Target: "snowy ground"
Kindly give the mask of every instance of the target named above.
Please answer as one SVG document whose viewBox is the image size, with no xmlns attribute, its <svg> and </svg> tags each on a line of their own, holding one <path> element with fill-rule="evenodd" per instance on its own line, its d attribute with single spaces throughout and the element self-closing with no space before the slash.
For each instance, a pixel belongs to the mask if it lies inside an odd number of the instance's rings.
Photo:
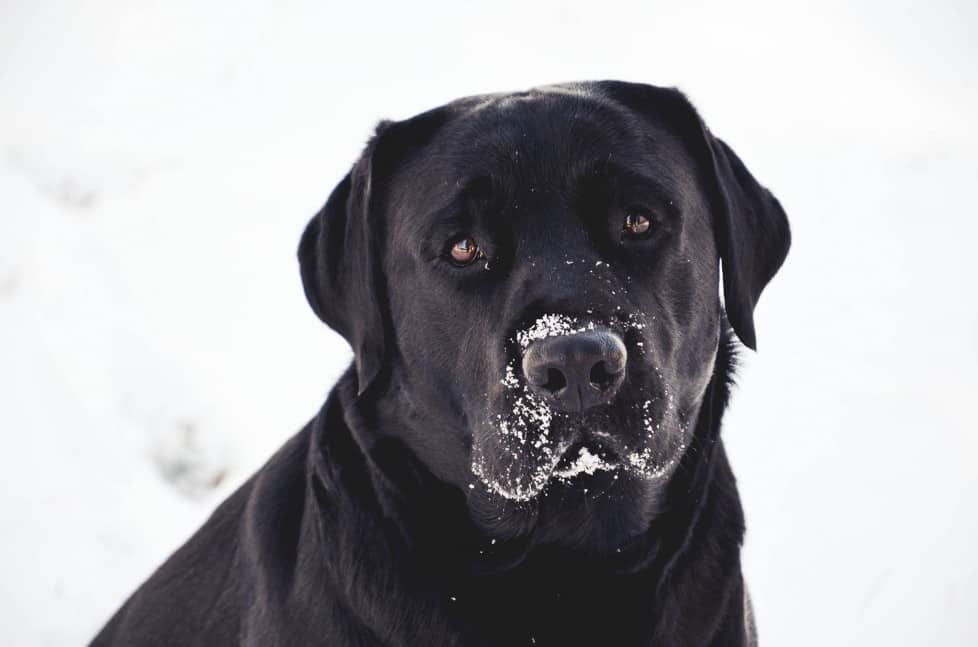
<svg viewBox="0 0 978 647">
<path fill-rule="evenodd" d="M 682 86 L 712 125 L 780 197 L 791 218 L 795 243 L 788 262 L 760 303 L 757 318 L 760 353 L 747 359 L 725 430 L 750 524 L 745 562 L 765 645 L 978 645 L 978 423 L 969 417 L 978 388 L 978 290 L 973 260 L 978 230 L 978 47 L 974 43 L 978 12 L 974 3 L 881 3 L 753 4 L 511 2 L 378 5 L 299 0 L 234 2 L 0 2 L 0 450 L 5 466 L 0 473 L 0 643 L 24 646 L 83 644 L 130 591 L 201 522 L 216 504 L 312 415 L 350 356 L 344 342 L 321 326 L 304 303 L 293 253 L 302 227 L 352 161 L 377 118 L 403 117 L 460 95 L 571 79 L 612 77 Z"/>
</svg>

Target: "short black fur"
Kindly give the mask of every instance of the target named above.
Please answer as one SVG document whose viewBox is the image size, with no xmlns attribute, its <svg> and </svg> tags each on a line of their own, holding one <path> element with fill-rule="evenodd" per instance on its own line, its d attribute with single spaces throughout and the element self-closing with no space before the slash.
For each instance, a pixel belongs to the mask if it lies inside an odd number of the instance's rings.
<svg viewBox="0 0 978 647">
<path fill-rule="evenodd" d="M 733 375 L 736 340 L 755 347 L 753 305 L 786 256 L 790 238 L 784 211 L 725 144 L 711 135 L 686 99 L 675 90 L 615 82 L 593 82 L 463 99 L 402 122 L 385 122 L 302 236 L 298 254 L 306 296 L 315 313 L 350 342 L 356 357 L 315 418 L 215 512 L 205 525 L 132 595 L 92 642 L 93 646 L 140 645 L 590 645 L 755 645 L 752 615 L 739 564 L 745 523 L 735 483 L 719 433 Z M 622 385 L 607 402 L 569 413 L 541 405 L 518 364 L 549 316 L 622 340 L 628 358 Z M 460 234 L 478 241 L 483 257 L 467 268 L 446 261 L 445 253 Z M 632 240 L 619 236 L 622 216 L 638 209 L 653 221 L 652 234 Z M 591 473 L 563 468 L 579 447 L 590 447 L 610 463 Z M 528 402 L 546 421 L 518 413 Z M 721 263 L 726 313 L 719 301 Z"/>
</svg>

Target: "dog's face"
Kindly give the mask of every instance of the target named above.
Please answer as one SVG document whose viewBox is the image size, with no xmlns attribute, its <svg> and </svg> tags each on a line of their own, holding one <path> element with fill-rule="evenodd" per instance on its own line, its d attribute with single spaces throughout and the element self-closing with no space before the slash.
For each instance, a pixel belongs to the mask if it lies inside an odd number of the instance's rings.
<svg viewBox="0 0 978 647">
<path fill-rule="evenodd" d="M 355 346 L 360 392 L 393 405 L 402 424 L 392 432 L 438 478 L 464 491 L 473 517 L 490 535 L 506 539 L 534 532 L 536 540 L 607 551 L 644 530 L 657 512 L 667 482 L 693 441 L 694 423 L 713 372 L 723 321 L 718 275 L 723 260 L 727 309 L 738 335 L 753 346 L 752 305 L 788 250 L 787 225 L 779 205 L 750 176 L 730 150 L 707 133 L 684 98 L 674 91 L 613 82 L 544 88 L 526 93 L 465 99 L 407 121 L 382 126 L 367 152 L 308 229 L 300 250 L 307 294 L 315 310 Z"/>
</svg>

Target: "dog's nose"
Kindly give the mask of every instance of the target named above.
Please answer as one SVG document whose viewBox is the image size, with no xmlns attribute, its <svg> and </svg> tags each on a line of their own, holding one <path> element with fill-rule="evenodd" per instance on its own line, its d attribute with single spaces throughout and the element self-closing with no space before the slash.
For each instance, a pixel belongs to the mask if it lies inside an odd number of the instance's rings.
<svg viewBox="0 0 978 647">
<path fill-rule="evenodd" d="M 560 411 L 579 412 L 611 400 L 617 392 L 624 379 L 627 359 L 627 350 L 620 336 L 610 331 L 593 330 L 572 334 L 545 338 L 534 341 L 524 352 L 522 363 L 523 371 L 531 390 Z"/>
</svg>

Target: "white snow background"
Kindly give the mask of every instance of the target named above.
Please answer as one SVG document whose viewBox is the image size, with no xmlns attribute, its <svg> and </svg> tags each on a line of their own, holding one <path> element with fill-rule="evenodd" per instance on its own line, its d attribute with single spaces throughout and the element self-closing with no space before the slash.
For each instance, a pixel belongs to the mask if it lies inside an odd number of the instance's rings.
<svg viewBox="0 0 978 647">
<path fill-rule="evenodd" d="M 573 2 L 260 2 L 3 0 L 0 11 L 0 644 L 22 646 L 83 645 L 135 587 L 241 482 L 312 415 L 351 356 L 345 342 L 321 325 L 304 302 L 294 253 L 302 228 L 351 164 L 378 118 L 402 118 L 459 96 L 585 78 L 619 78 L 682 87 L 712 126 L 780 198 L 791 220 L 795 240 L 786 265 L 764 294 L 756 313 L 760 353 L 747 353 L 724 431 L 749 521 L 744 563 L 764 645 L 978 645 L 978 289 L 974 264 L 978 226 L 978 5 L 972 2 L 665 3 Z"/>
</svg>

